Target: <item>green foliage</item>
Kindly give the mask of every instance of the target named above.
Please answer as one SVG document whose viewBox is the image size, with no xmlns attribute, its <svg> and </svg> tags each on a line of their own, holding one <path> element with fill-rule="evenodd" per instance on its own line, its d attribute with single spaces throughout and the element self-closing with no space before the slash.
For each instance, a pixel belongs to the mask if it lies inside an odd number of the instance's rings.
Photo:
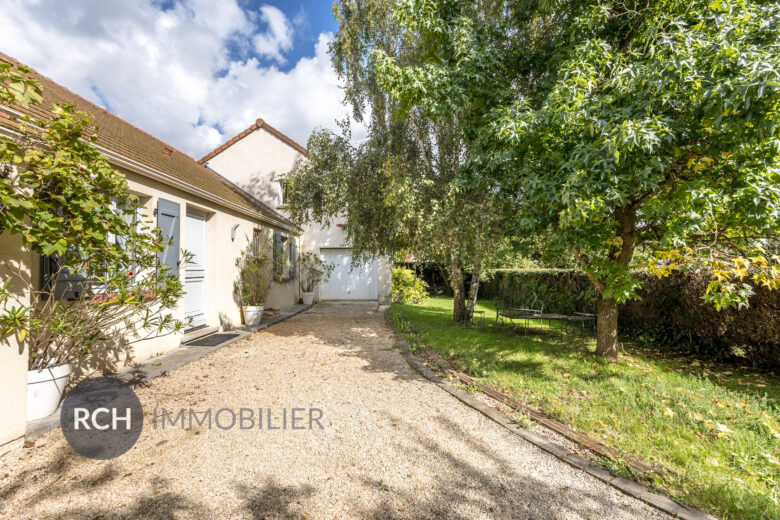
<svg viewBox="0 0 780 520">
<path fill-rule="evenodd" d="M 428 284 L 424 281 L 416 276 L 416 274 L 413 270 L 401 267 L 394 267 L 392 273 L 392 301 L 397 303 L 410 304 L 417 304 L 422 303 L 423 299 L 427 297 L 427 292 Z"/>
<path fill-rule="evenodd" d="M 329 262 L 326 262 L 312 252 L 305 252 L 300 255 L 301 274 L 299 279 L 300 287 L 302 292 L 313 292 L 315 287 L 320 284 L 328 281 L 335 265 Z"/>
<path fill-rule="evenodd" d="M 13 118 L 18 127 L 12 137 L 0 136 L 0 233 L 19 235 L 24 245 L 36 254 L 55 257 L 58 269 L 42 288 L 31 281 L 29 275 L 21 272 L 4 280 L 0 298 L 0 337 L 16 333 L 21 341 L 29 341 L 31 368 L 72 359 L 97 347 L 120 341 L 124 344 L 151 336 L 181 331 L 187 324 L 175 318 L 175 309 L 183 293 L 182 280 L 158 268 L 157 255 L 165 246 L 152 220 L 145 216 L 137 198 L 129 193 L 126 180 L 92 144 L 95 139 L 89 118 L 69 105 L 55 105 L 44 119 Z M 0 103 L 25 105 L 42 102 L 41 87 L 25 67 L 0 64 Z M 63 273 L 78 273 L 85 287 L 75 301 L 58 301 L 50 293 L 51 287 Z M 20 305 L 13 299 L 18 287 L 33 296 L 31 306 Z M 190 255 L 182 252 L 183 263 L 189 262 Z M 123 338 L 116 337 L 116 330 L 123 330 Z"/>
<path fill-rule="evenodd" d="M 53 107 L 50 119 L 32 120 L 27 117 L 19 117 L 20 133 L 12 138 L 0 136 L 0 208 L 0 230 L 20 235 L 25 245 L 41 255 L 57 255 L 63 264 L 97 272 L 97 266 L 118 262 L 129 263 L 133 255 L 160 251 L 164 246 L 156 234 L 147 229 L 138 230 L 128 216 L 136 214 L 138 198 L 129 194 L 125 176 L 112 168 L 107 159 L 91 144 L 95 139 L 88 116 L 68 104 Z M 122 244 L 108 241 L 110 235 L 130 238 Z M 127 202 L 122 210 L 116 210 L 112 202 L 117 199 Z M 0 85 L 9 81 L 7 75 L 0 75 Z M 7 92 L 8 87 L 0 86 L 0 90 Z"/>
<path fill-rule="evenodd" d="M 345 99 L 353 108 L 353 117 L 368 127 L 368 137 L 358 145 L 352 145 L 348 124 L 344 123 L 340 135 L 319 128 L 308 139 L 309 160 L 298 164 L 286 177 L 292 219 L 300 223 L 312 220 L 328 225 L 334 217 L 347 218 L 344 229 L 356 260 L 378 255 L 413 254 L 420 259 L 442 262 L 452 273 L 451 282 L 462 287 L 462 267 L 490 262 L 494 244 L 500 235 L 494 193 L 475 185 L 456 184 L 454 180 L 470 152 L 463 132 L 464 128 L 457 115 L 433 119 L 425 111 L 401 109 L 378 82 L 373 63 L 374 52 L 380 49 L 407 66 L 420 63 L 435 43 L 418 38 L 393 17 L 395 1 L 371 0 L 366 2 L 334 2 L 333 13 L 340 26 L 332 44 L 334 67 L 344 85 Z"/>
<path fill-rule="evenodd" d="M 9 63 L 3 62 L 0 65 L 0 83 L 4 84 L 0 88 L 0 103 L 7 105 L 20 104 L 18 105 L 27 106 L 32 103 L 40 103 L 42 100 L 42 89 L 39 83 L 29 75 L 31 71 L 28 66 L 20 65 L 15 67 Z"/>
<path fill-rule="evenodd" d="M 588 279 L 581 271 L 565 269 L 500 269 L 494 271 L 490 280 L 483 283 L 481 290 L 483 298 L 495 298 L 511 306 L 531 307 L 535 300 L 541 303 L 545 312 L 568 314 L 576 312 L 586 312 L 595 313 L 597 293 Z"/>
<path fill-rule="evenodd" d="M 241 253 L 235 262 L 238 269 L 238 276 L 234 283 L 234 294 L 241 306 L 263 306 L 271 289 L 273 280 L 273 255 L 271 242 L 267 239 L 259 244 L 250 243 Z"/>
<path fill-rule="evenodd" d="M 780 66 L 780 4 L 758 0 L 667 0 L 655 2 L 576 2 L 411 0 L 397 3 L 392 14 L 413 40 L 432 42 L 418 63 L 408 64 L 379 48 L 372 54 L 378 81 L 403 111 L 418 111 L 445 119 L 457 115 L 463 126 L 471 156 L 455 182 L 461 185 L 479 185 L 498 192 L 506 216 L 505 227 L 514 237 L 544 236 L 551 253 L 573 255 L 605 298 L 605 310 L 636 296 L 640 283 L 631 273 L 638 245 L 661 252 L 689 246 L 693 263 L 720 258 L 746 257 L 756 250 L 771 248 L 780 230 Z M 752 289 L 738 279 L 712 285 L 708 299 L 720 306 L 745 302 Z M 763 274 L 775 279 L 779 271 L 768 266 Z M 599 351 L 614 354 L 614 343 Z"/>
<path fill-rule="evenodd" d="M 651 275 L 639 275 L 643 285 L 636 299 L 621 305 L 620 333 L 632 337 L 654 348 L 668 349 L 672 348 L 693 353 L 705 359 L 717 360 L 775 370 L 780 369 L 780 330 L 777 313 L 780 308 L 780 292 L 763 287 L 756 287 L 749 307 L 731 307 L 717 311 L 703 298 L 707 293 L 711 277 L 708 273 L 691 271 L 674 273 L 661 279 Z"/>
<path fill-rule="evenodd" d="M 407 331 L 413 331 L 416 341 L 433 349 L 482 381 L 590 436 L 617 450 L 671 470 L 648 484 L 680 501 L 726 519 L 780 519 L 780 496 L 778 492 L 778 463 L 780 456 L 780 379 L 748 370 L 670 357 L 625 343 L 626 352 L 613 364 L 593 355 L 593 342 L 557 341 L 556 336 L 517 336 L 489 322 L 484 328 L 466 328 L 452 324 L 449 317 L 450 299 L 427 299 L 422 306 L 393 304 L 391 312 L 394 322 L 401 322 Z M 491 315 L 495 309 L 483 301 L 478 308 Z"/>
</svg>

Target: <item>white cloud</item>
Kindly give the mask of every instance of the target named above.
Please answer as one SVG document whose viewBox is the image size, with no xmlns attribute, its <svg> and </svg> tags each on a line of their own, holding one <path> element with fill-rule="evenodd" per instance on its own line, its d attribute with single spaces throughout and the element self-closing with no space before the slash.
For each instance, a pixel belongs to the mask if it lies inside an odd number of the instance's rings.
<svg viewBox="0 0 780 520">
<path fill-rule="evenodd" d="M 327 35 L 321 34 L 312 57 L 303 58 L 286 71 L 251 58 L 247 60 L 231 60 L 229 48 L 254 48 L 259 56 L 280 62 L 292 47 L 293 26 L 278 9 L 265 5 L 258 15 L 245 13 L 235 0 L 182 0 L 164 12 L 153 0 L 126 2 L 37 0 L 0 0 L 0 49 L 90 100 L 108 107 L 120 116 L 197 158 L 245 128 L 259 116 L 303 145 L 314 126 L 335 127 L 334 120 L 343 118 L 348 111 L 341 103 L 342 95 L 327 52 Z M 265 22 L 265 32 L 257 33 L 257 19 Z"/>
<path fill-rule="evenodd" d="M 293 29 L 286 16 L 277 8 L 269 5 L 265 5 L 260 8 L 260 20 L 268 25 L 266 32 L 258 34 L 253 39 L 255 49 L 258 54 L 272 59 L 281 64 L 286 61 L 282 54 L 283 51 L 288 51 L 292 49 L 293 39 Z"/>
</svg>

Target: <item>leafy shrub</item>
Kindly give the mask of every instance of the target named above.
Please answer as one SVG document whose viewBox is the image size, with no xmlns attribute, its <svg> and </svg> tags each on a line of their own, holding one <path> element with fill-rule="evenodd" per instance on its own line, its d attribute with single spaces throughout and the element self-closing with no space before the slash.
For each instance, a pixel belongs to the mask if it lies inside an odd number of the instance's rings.
<svg viewBox="0 0 780 520">
<path fill-rule="evenodd" d="M 413 270 L 401 267 L 394 267 L 392 275 L 392 301 L 399 303 L 409 303 L 420 304 L 427 295 L 428 284 L 416 276 Z"/>
<path fill-rule="evenodd" d="M 302 292 L 313 292 L 315 287 L 320 284 L 325 283 L 329 280 L 331 274 L 335 267 L 335 264 L 323 260 L 311 252 L 305 252 L 300 255 L 299 262 L 301 266 L 301 272 L 299 278 L 300 288 Z"/>
<path fill-rule="evenodd" d="M 251 243 L 243 250 L 236 261 L 236 265 L 239 269 L 238 277 L 234 283 L 234 295 L 241 306 L 261 306 L 265 304 L 266 299 L 272 288 L 273 272 L 272 257 L 269 240 L 265 240 L 255 251 L 255 246 Z"/>
</svg>

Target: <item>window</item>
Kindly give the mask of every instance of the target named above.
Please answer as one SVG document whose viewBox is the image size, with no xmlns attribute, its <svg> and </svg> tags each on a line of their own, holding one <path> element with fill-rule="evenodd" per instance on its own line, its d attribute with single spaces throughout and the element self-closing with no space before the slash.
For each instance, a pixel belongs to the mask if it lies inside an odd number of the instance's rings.
<svg viewBox="0 0 780 520">
<path fill-rule="evenodd" d="M 273 274 L 274 278 L 281 282 L 284 273 L 285 257 L 285 249 L 284 244 L 287 240 L 286 236 L 281 235 L 281 233 L 275 232 L 273 235 Z"/>
<path fill-rule="evenodd" d="M 286 181 L 282 180 L 278 181 L 280 185 L 280 194 L 281 200 L 280 205 L 282 206 L 286 206 L 288 202 L 288 185 Z"/>
<path fill-rule="evenodd" d="M 52 295 L 56 299 L 74 300 L 83 297 L 88 291 L 97 292 L 104 292 L 101 283 L 97 278 L 106 276 L 107 272 L 95 273 L 78 272 L 61 265 L 61 258 L 56 255 L 41 257 L 41 287 L 43 291 Z M 137 226 L 139 222 L 138 213 L 139 208 L 130 208 L 126 201 L 112 200 L 110 206 L 118 215 L 122 215 L 126 222 Z M 109 233 L 105 241 L 110 244 L 116 244 L 126 250 L 130 249 L 126 243 L 127 237 L 119 236 Z M 131 254 L 130 262 L 127 267 L 129 275 L 134 276 L 137 267 Z"/>
</svg>

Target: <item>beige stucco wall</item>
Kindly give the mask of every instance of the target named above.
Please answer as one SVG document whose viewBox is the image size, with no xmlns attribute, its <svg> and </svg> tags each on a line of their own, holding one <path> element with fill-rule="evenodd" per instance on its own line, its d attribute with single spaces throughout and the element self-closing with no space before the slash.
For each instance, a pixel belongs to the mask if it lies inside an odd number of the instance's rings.
<svg viewBox="0 0 780 520">
<path fill-rule="evenodd" d="M 207 166 L 217 172 L 274 209 L 281 208 L 281 187 L 278 181 L 292 168 L 296 161 L 305 159 L 304 155 L 265 129 L 261 128 L 247 135 L 207 162 Z"/>
<path fill-rule="evenodd" d="M 288 213 L 282 204 L 282 195 L 279 180 L 292 169 L 297 161 L 306 160 L 302 153 L 261 127 L 247 135 L 230 146 L 208 161 L 207 166 L 237 185 L 282 214 L 287 217 Z M 337 225 L 343 223 L 345 219 L 337 219 L 327 228 L 315 223 L 305 226 L 300 237 L 300 251 L 308 251 L 320 255 L 322 247 L 348 247 L 343 229 Z M 389 303 L 392 267 L 392 263 L 386 259 L 380 259 L 378 265 L 379 303 Z M 316 291 L 315 299 L 319 300 L 319 291 Z"/>
<path fill-rule="evenodd" d="M 19 342 L 15 335 L 0 339 L 0 454 L 15 446 L 25 434 L 26 424 L 26 399 L 27 353 L 25 346 Z M 21 269 L 22 276 L 31 276 L 30 268 L 32 255 L 28 250 L 22 248 L 21 237 L 0 232 L 0 283 L 4 283 L 9 276 L 16 277 L 17 269 Z M 29 305 L 30 296 L 21 284 L 12 282 L 8 289 L 14 294 L 15 302 L 8 302 L 12 306 Z"/>
<path fill-rule="evenodd" d="M 180 205 L 180 247 L 186 250 L 187 238 L 186 211 L 191 210 L 206 215 L 207 222 L 206 299 L 206 325 L 229 329 L 242 323 L 241 309 L 233 294 L 233 285 L 238 275 L 238 269 L 235 262 L 242 250 L 250 245 L 255 229 L 261 229 L 267 236 L 273 232 L 270 227 L 238 212 L 227 209 L 205 200 L 131 172 L 126 172 L 130 190 L 144 200 L 147 213 L 151 215 L 160 197 Z M 138 342 L 134 349 L 137 362 L 179 346 L 181 338 L 177 334 Z M 297 303 L 296 284 L 291 282 L 275 283 L 266 303 L 266 307 L 281 308 Z M 237 224 L 235 239 L 231 239 L 231 230 Z M 179 316 L 183 317 L 183 302 L 179 309 Z M 180 275 L 184 276 L 183 269 Z"/>
</svg>

